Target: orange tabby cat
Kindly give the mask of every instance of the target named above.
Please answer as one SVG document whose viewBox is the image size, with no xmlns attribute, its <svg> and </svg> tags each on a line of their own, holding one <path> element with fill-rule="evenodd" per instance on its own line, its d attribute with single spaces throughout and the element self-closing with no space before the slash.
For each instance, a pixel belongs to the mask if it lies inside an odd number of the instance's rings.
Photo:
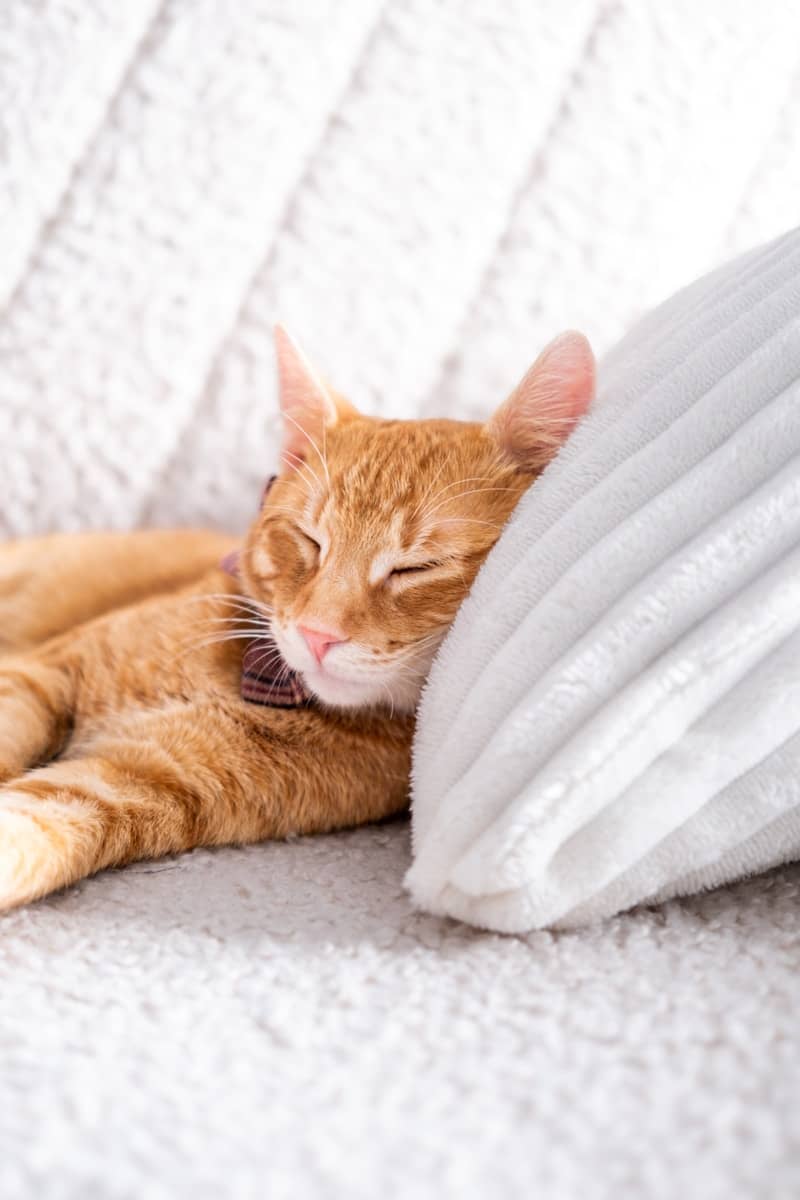
<svg viewBox="0 0 800 1200">
<path fill-rule="evenodd" d="M 502 525 L 592 398 L 594 375 L 592 352 L 580 334 L 564 334 L 550 345 L 487 425 L 440 420 L 400 422 L 365 418 L 327 387 L 280 328 L 276 333 L 284 433 L 281 473 L 267 493 L 231 575 L 218 564 L 233 543 L 222 535 L 189 532 L 59 536 L 0 546 L 0 908 L 21 904 L 111 865 L 212 844 L 238 843 L 352 826 L 397 812 L 407 804 L 413 713 L 433 656 Z M 258 663 L 248 676 L 248 654 L 262 645 L 272 674 L 264 685 Z"/>
</svg>

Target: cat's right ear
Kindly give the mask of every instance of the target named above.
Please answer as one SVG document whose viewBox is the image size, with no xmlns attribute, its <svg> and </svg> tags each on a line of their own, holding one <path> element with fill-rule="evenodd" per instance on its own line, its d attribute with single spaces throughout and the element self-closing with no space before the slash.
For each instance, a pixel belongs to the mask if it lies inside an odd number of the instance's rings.
<svg viewBox="0 0 800 1200">
<path fill-rule="evenodd" d="M 498 444 L 506 457 L 527 470 L 541 470 L 554 455 L 591 404 L 595 393 L 595 362 L 593 353 L 586 336 L 574 331 L 567 331 L 554 339 L 542 352 L 517 387 L 489 421 L 486 430 Z"/>
<path fill-rule="evenodd" d="M 301 349 L 284 327 L 278 324 L 274 330 L 279 389 L 279 400 L 284 426 L 281 459 L 286 468 L 295 469 L 311 455 L 320 452 L 324 444 L 325 431 L 336 423 L 342 413 L 343 405 L 313 367 Z"/>
</svg>

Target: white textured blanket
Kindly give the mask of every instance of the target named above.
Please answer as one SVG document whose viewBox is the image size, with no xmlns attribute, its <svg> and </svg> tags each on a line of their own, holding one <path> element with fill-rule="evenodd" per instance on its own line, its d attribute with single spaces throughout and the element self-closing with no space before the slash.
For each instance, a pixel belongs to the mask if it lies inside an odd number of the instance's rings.
<svg viewBox="0 0 800 1200">
<path fill-rule="evenodd" d="M 249 517 L 274 451 L 271 322 L 281 316 L 338 386 L 373 411 L 398 415 L 488 412 L 560 328 L 584 327 L 601 353 L 648 307 L 726 257 L 796 225 L 800 178 L 800 90 L 796 9 L 785 0 L 453 2 L 358 0 L 5 0 L 0 7 L 0 535 L 89 526 L 205 521 L 238 529 Z M 800 1037 L 796 1012 L 800 876 L 796 868 L 576 933 L 503 938 L 414 911 L 401 883 L 409 864 L 408 827 L 403 823 L 329 838 L 208 853 L 105 875 L 0 922 L 0 1191 L 3 1200 L 118 1200 L 472 1198 L 749 1200 L 800 1193 L 796 1100 Z"/>
</svg>

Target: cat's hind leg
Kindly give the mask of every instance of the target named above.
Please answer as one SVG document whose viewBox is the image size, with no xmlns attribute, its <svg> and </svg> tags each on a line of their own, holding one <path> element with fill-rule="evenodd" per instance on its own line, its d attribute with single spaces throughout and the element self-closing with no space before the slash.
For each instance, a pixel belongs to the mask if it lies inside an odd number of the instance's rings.
<svg viewBox="0 0 800 1200">
<path fill-rule="evenodd" d="M 54 534 L 0 544 L 0 654 L 25 651 L 102 614 L 157 594 L 171 592 L 200 578 L 236 544 L 232 537 L 210 531 L 181 530 L 148 530 L 129 533 Z"/>
</svg>

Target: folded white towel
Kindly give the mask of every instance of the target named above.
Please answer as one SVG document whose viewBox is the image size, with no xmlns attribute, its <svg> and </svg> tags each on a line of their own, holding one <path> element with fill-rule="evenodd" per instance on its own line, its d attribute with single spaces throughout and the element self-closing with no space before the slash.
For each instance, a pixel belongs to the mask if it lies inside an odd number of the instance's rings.
<svg viewBox="0 0 800 1200">
<path fill-rule="evenodd" d="M 643 322 L 602 364 L 598 404 L 524 500 L 482 572 L 434 667 L 421 709 L 415 753 L 413 819 L 415 860 L 406 882 L 419 905 L 505 932 L 581 923 L 644 902 L 720 883 L 800 855 L 800 395 L 800 233 L 793 233 L 731 264 L 682 292 Z"/>
</svg>

